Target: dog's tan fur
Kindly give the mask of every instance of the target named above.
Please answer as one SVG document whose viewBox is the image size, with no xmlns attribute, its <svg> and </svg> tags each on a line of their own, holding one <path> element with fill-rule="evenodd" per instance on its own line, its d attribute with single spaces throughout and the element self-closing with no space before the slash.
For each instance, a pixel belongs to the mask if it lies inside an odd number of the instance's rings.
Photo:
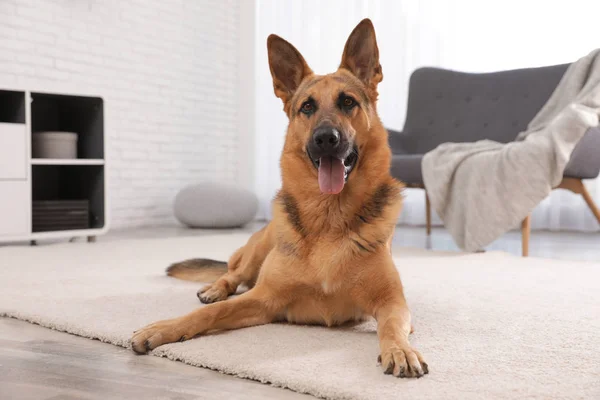
<svg viewBox="0 0 600 400">
<path fill-rule="evenodd" d="M 291 44 L 272 34 L 268 39 L 269 60 L 276 95 L 283 101 L 284 109 L 290 120 L 281 160 L 282 188 L 273 203 L 273 219 L 266 227 L 252 235 L 247 244 L 232 255 L 225 274 L 199 292 L 200 300 L 209 304 L 179 318 L 157 322 L 135 332 L 131 342 L 134 351 L 144 353 L 163 344 L 189 339 L 213 330 L 228 330 L 279 321 L 332 326 L 373 316 L 376 320 L 380 346 L 380 360 L 384 372 L 396 376 L 419 377 L 428 372 L 428 367 L 419 353 L 409 344 L 411 317 L 406 303 L 400 278 L 392 259 L 390 246 L 395 224 L 402 205 L 402 184 L 394 180 L 389 174 L 391 154 L 386 132 L 376 112 L 377 85 L 383 78 L 373 24 L 367 19 L 358 24 L 347 41 L 339 68 L 335 73 L 323 76 L 314 75 L 301 55 Z M 306 144 L 317 123 L 327 120 L 347 133 L 358 147 L 359 158 L 342 192 L 336 195 L 321 194 L 317 180 L 317 172 L 306 153 Z M 193 260 L 171 265 L 168 274 L 183 279 L 196 280 L 215 264 L 207 261 Z M 342 112 L 334 103 L 341 91 L 352 96 L 359 104 L 349 112 Z M 319 103 L 319 110 L 309 118 L 297 111 L 309 95 Z M 235 298 L 226 299 L 243 283 L 251 289 Z"/>
</svg>

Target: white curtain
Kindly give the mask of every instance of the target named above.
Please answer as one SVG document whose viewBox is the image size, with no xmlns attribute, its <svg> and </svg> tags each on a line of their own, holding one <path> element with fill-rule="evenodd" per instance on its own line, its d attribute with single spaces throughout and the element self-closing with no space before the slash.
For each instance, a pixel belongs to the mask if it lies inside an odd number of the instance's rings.
<svg viewBox="0 0 600 400">
<path fill-rule="evenodd" d="M 260 199 L 260 217 L 270 219 L 270 203 L 280 184 L 279 158 L 283 143 L 287 121 L 279 99 L 274 97 L 267 59 L 266 37 L 275 32 L 296 46 L 316 73 L 328 73 L 337 69 L 346 38 L 357 23 L 366 16 L 372 19 L 376 29 L 384 78 L 380 86 L 379 113 L 386 127 L 401 130 L 404 124 L 409 76 L 415 69 L 422 66 L 436 66 L 474 72 L 481 72 L 571 62 L 600 46 L 598 20 L 600 0 L 573 0 L 568 3 L 561 2 L 509 0 L 494 3 L 475 0 L 459 0 L 452 2 L 441 0 L 380 0 L 330 0 L 326 1 L 258 0 L 256 14 L 256 146 L 255 151 L 256 191 Z M 596 231 L 600 228 L 580 196 L 557 190 L 534 210 L 533 228 Z M 400 222 L 413 225 L 424 225 L 424 196 L 421 190 L 408 190 Z M 600 183 L 596 180 L 586 183 L 596 201 L 600 203 Z M 434 223 L 440 224 L 439 218 L 434 217 Z"/>
</svg>

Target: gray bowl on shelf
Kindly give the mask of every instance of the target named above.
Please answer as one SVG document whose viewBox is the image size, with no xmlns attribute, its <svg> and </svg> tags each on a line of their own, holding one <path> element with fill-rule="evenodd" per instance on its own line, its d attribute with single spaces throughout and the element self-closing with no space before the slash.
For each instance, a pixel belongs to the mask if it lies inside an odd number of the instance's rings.
<svg viewBox="0 0 600 400">
<path fill-rule="evenodd" d="M 78 134 L 73 132 L 55 131 L 45 131 L 43 132 L 37 132 L 32 135 L 32 154 L 33 158 L 69 159 L 77 159 L 77 150 Z"/>
</svg>

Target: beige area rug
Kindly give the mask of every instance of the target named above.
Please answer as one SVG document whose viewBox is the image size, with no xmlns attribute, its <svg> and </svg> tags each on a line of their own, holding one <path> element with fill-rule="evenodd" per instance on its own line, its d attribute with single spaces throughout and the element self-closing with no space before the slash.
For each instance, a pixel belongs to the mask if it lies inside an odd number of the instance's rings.
<svg viewBox="0 0 600 400">
<path fill-rule="evenodd" d="M 383 375 L 376 363 L 378 344 L 373 324 L 335 329 L 275 324 L 210 335 L 185 342 L 158 347 L 152 354 L 323 397 L 335 399 L 524 399 L 600 398 L 600 263 L 569 262 L 517 257 L 497 252 L 470 255 L 433 253 L 420 250 L 405 250 L 395 254 L 416 324 L 412 342 L 426 356 L 431 373 L 420 380 L 398 379 Z M 34 247 L 0 247 L 0 315 L 31 321 L 47 327 L 127 347 L 132 331 L 155 320 L 178 316 L 200 306 L 196 296 L 197 284 L 179 281 L 164 276 L 164 267 L 172 261 L 197 256 L 225 258 L 248 237 L 236 234 L 202 237 L 100 242 L 95 244 L 71 243 Z"/>
</svg>

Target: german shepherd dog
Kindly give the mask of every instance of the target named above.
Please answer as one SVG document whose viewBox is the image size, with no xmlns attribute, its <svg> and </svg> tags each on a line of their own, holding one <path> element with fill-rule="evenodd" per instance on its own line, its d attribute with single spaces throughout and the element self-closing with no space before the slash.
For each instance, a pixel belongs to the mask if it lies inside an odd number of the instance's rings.
<svg viewBox="0 0 600 400">
<path fill-rule="evenodd" d="M 403 292 L 401 280 L 391 255 L 391 241 L 398 216 L 401 210 L 403 185 L 390 176 L 390 151 L 387 134 L 376 112 L 377 86 L 383 77 L 374 27 L 370 20 L 365 19 L 356 26 L 346 42 L 340 65 L 336 72 L 322 76 L 315 75 L 297 49 L 281 37 L 270 35 L 267 41 L 268 55 L 275 95 L 282 100 L 289 122 L 281 159 L 282 187 L 273 201 L 273 219 L 267 226 L 252 235 L 248 242 L 234 253 L 226 263 L 205 259 L 193 259 L 173 264 L 167 270 L 168 275 L 182 279 L 213 283 L 202 288 L 197 295 L 203 303 L 211 303 L 181 317 L 154 323 L 135 332 L 131 340 L 132 349 L 137 353 L 144 353 L 166 343 L 188 340 L 210 331 L 235 329 L 280 321 L 302 324 L 338 325 L 370 316 L 376 318 L 380 349 L 378 360 L 384 373 L 400 377 L 420 377 L 428 373 L 428 367 L 420 353 L 410 345 L 411 317 Z M 228 299 L 242 283 L 250 288 L 244 294 Z"/>
</svg>

